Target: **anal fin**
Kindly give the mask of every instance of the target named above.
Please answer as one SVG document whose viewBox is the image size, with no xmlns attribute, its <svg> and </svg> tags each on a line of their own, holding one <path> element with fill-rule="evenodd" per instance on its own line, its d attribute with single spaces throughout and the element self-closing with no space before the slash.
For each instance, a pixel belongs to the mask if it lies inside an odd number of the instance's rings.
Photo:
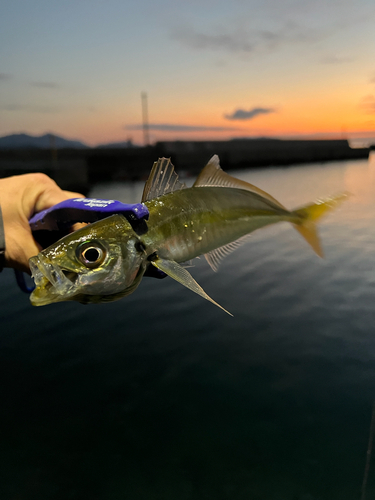
<svg viewBox="0 0 375 500">
<path fill-rule="evenodd" d="M 248 234 L 228 244 L 213 250 L 203 255 L 213 271 L 217 271 L 222 260 L 231 253 L 241 246 L 244 242 L 248 240 L 251 235 L 252 234 Z"/>
</svg>

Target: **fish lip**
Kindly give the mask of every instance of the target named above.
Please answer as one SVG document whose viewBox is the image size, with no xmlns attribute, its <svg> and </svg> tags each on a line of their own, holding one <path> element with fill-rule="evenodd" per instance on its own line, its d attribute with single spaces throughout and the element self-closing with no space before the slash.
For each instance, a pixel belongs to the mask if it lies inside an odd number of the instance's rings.
<svg viewBox="0 0 375 500">
<path fill-rule="evenodd" d="M 30 270 L 35 283 L 36 289 L 48 288 L 48 293 L 55 295 L 70 295 L 74 287 L 74 282 L 79 275 L 73 271 L 67 269 L 63 269 L 39 254 L 40 255 L 32 257 L 29 261 Z M 75 276 L 75 277 L 71 275 L 72 272 Z"/>
</svg>

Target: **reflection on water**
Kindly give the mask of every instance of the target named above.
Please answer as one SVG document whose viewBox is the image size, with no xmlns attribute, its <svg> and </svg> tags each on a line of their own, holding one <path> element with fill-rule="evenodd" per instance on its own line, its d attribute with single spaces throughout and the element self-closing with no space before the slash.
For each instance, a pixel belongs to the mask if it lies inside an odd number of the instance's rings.
<svg viewBox="0 0 375 500">
<path fill-rule="evenodd" d="M 136 293 L 116 303 L 94 306 L 64 303 L 34 309 L 17 289 L 11 271 L 1 274 L 0 397 L 1 466 L 0 492 L 3 499 L 136 499 L 187 499 L 270 500 L 359 499 L 364 470 L 372 404 L 375 398 L 375 273 L 375 160 L 243 172 L 236 175 L 268 191 L 289 208 L 345 190 L 353 195 L 340 209 L 326 217 L 320 227 L 326 259 L 321 261 L 289 225 L 281 224 L 255 232 L 250 241 L 226 259 L 218 273 L 213 273 L 202 258 L 191 271 L 207 293 L 234 314 L 233 318 L 171 280 L 144 279 Z M 139 202 L 143 184 L 121 185 L 97 186 L 90 195 Z M 371 463 L 367 489 L 367 499 L 375 495 L 375 472 Z"/>
</svg>

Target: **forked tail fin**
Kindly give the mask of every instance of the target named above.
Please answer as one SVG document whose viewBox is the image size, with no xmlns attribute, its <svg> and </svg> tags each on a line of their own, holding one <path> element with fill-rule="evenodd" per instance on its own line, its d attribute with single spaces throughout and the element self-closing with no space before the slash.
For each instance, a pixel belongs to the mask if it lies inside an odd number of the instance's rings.
<svg viewBox="0 0 375 500">
<path fill-rule="evenodd" d="M 348 193 L 343 193 L 334 197 L 311 204 L 305 206 L 292 212 L 301 218 L 301 222 L 297 224 L 293 224 L 295 228 L 311 246 L 318 256 L 323 257 L 323 252 L 315 223 L 328 212 L 334 209 L 348 197 Z"/>
</svg>

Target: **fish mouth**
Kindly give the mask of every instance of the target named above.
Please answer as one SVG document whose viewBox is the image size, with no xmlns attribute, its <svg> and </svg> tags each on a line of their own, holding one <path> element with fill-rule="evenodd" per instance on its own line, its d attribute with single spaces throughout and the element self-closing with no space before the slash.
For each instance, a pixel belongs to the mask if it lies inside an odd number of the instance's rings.
<svg viewBox="0 0 375 500">
<path fill-rule="evenodd" d="M 45 305 L 56 302 L 67 300 L 76 293 L 76 282 L 79 274 L 68 269 L 64 269 L 51 262 L 41 255 L 37 255 L 29 260 L 30 269 L 35 283 L 35 288 L 30 297 L 31 305 L 38 306 Z"/>
</svg>

